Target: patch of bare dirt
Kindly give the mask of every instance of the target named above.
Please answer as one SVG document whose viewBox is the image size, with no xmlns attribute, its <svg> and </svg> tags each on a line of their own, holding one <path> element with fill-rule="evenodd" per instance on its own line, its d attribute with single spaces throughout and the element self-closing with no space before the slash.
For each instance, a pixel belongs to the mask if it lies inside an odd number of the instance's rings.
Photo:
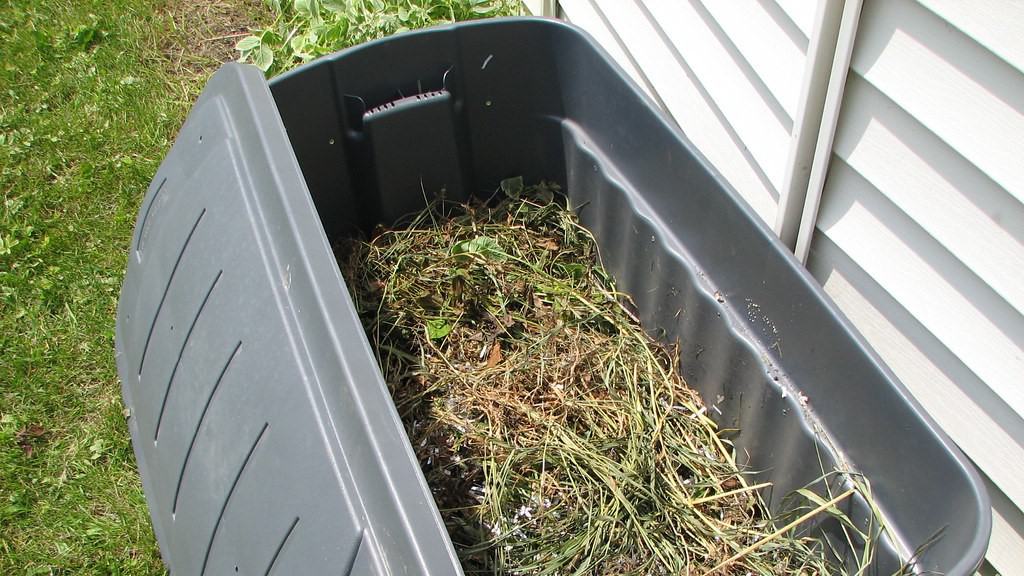
<svg viewBox="0 0 1024 576">
<path fill-rule="evenodd" d="M 234 47 L 238 40 L 247 35 L 252 28 L 270 21 L 273 17 L 268 7 L 259 0 L 166 0 L 160 11 L 167 17 L 168 25 L 172 27 L 171 33 L 166 35 L 159 48 L 174 73 L 204 80 L 222 64 L 236 59 L 238 54 Z"/>
<path fill-rule="evenodd" d="M 48 430 L 37 424 L 31 424 L 24 427 L 17 432 L 15 436 L 15 440 L 23 452 L 26 458 L 30 458 L 33 454 L 46 440 L 48 435 Z"/>
</svg>

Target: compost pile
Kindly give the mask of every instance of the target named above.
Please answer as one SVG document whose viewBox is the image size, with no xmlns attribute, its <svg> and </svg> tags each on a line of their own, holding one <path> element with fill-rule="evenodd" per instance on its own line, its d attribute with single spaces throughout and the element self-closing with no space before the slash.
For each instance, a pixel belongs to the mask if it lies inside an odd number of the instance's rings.
<svg viewBox="0 0 1024 576">
<path fill-rule="evenodd" d="M 437 200 L 410 221 L 394 229 L 377 228 L 369 240 L 347 240 L 336 248 L 341 266 L 412 445 L 467 574 L 822 574 L 830 571 L 817 541 L 780 533 L 768 518 L 753 486 L 746 484 L 696 393 L 681 381 L 672 352 L 650 338 L 630 311 L 628 301 L 600 266 L 596 245 L 553 184 L 524 188 L 519 179 L 504 182 L 495 199 L 459 204 Z"/>
</svg>

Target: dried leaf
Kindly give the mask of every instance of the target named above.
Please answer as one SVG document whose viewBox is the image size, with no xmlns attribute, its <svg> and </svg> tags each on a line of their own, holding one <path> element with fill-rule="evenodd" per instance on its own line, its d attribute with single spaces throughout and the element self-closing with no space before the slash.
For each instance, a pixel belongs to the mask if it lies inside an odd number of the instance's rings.
<svg viewBox="0 0 1024 576">
<path fill-rule="evenodd" d="M 16 433 L 16 439 L 20 442 L 35 440 L 41 438 L 46 435 L 46 430 L 41 426 L 37 424 L 31 424 L 24 427 Z"/>
<path fill-rule="evenodd" d="M 24 427 L 15 434 L 15 439 L 18 445 L 22 450 L 26 457 L 31 457 L 37 444 L 46 436 L 47 432 L 45 428 L 37 424 L 31 424 Z"/>
<path fill-rule="evenodd" d="M 487 363 L 487 367 L 492 368 L 502 361 L 502 354 L 500 341 L 495 341 L 491 348 L 488 358 Z"/>
</svg>

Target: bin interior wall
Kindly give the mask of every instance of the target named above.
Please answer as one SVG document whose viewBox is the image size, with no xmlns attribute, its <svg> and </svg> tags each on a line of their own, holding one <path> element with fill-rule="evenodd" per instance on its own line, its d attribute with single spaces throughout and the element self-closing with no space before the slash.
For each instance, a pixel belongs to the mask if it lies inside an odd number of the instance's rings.
<svg viewBox="0 0 1024 576">
<path fill-rule="evenodd" d="M 764 495 L 776 511 L 787 493 L 815 480 L 840 460 L 866 475 L 903 556 L 941 531 L 941 540 L 922 553 L 920 569 L 946 569 L 957 564 L 979 530 L 976 492 L 961 456 L 951 453 L 903 388 L 889 384 L 891 375 L 826 301 L 812 279 L 690 144 L 581 32 L 563 25 L 520 21 L 413 33 L 346 51 L 273 81 L 272 92 L 329 239 L 396 220 L 392 205 L 419 205 L 440 186 L 489 196 L 503 178 L 522 176 L 526 182 L 557 180 L 600 245 L 604 265 L 633 299 L 646 329 L 679 346 L 682 374 L 700 392 L 716 420 L 731 433 L 741 463 L 775 488 Z M 456 141 L 458 168 L 443 182 L 423 182 L 425 153 L 435 144 L 414 107 L 394 111 L 395 122 L 409 122 L 411 139 L 380 157 L 363 122 L 366 111 L 407 96 L 440 90 L 451 94 L 449 115 Z M 885 545 L 877 573 L 890 573 L 898 562 L 892 545 Z M 384 191 L 377 186 L 380 169 L 403 185 Z M 857 519 L 867 512 L 863 500 L 847 509 Z"/>
</svg>

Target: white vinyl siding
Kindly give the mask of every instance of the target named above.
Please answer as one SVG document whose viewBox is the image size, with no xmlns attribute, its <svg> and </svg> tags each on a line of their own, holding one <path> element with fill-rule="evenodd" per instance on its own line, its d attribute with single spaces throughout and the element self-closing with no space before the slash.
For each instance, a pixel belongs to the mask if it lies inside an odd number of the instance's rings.
<svg viewBox="0 0 1024 576">
<path fill-rule="evenodd" d="M 867 0 L 863 8 L 833 147 L 833 154 L 807 266 L 887 363 L 986 477 L 994 508 L 994 530 L 987 561 L 1004 575 L 1024 573 L 1024 411 L 1024 88 L 1021 70 L 1024 20 L 1021 4 L 993 1 L 974 3 L 933 0 Z"/>
<path fill-rule="evenodd" d="M 666 110 L 692 142 L 768 224 L 774 224 L 789 155 L 794 118 L 798 108 L 808 40 L 816 9 L 814 2 L 764 2 L 756 0 L 712 2 L 664 0 L 560 0 L 562 15 L 591 33 L 627 71 Z"/>
</svg>

